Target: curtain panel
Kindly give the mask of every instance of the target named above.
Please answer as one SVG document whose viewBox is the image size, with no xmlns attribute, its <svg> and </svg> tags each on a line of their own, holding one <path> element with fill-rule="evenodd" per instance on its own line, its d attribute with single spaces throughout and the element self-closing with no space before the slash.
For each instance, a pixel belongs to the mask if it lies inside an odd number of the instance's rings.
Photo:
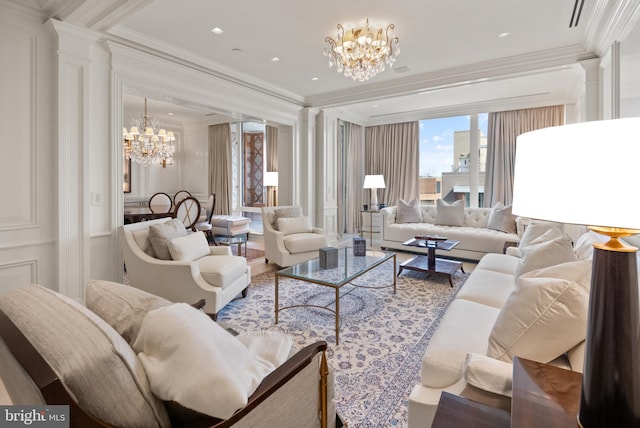
<svg viewBox="0 0 640 428">
<path fill-rule="evenodd" d="M 214 210 L 214 214 L 229 215 L 232 211 L 232 162 L 231 129 L 230 124 L 225 124 L 213 125 L 209 126 L 209 186 L 210 192 L 216 194 L 216 202 Z"/>
<path fill-rule="evenodd" d="M 278 128 L 267 124 L 266 129 L 266 151 L 267 149 L 266 158 L 266 171 L 271 172 L 278 172 Z"/>
<path fill-rule="evenodd" d="M 484 207 L 492 207 L 497 201 L 507 205 L 511 204 L 513 195 L 513 184 L 515 161 L 516 139 L 520 134 L 538 129 L 564 124 L 564 105 L 489 113 L 488 120 L 487 152 L 484 189 L 485 188 Z"/>
<path fill-rule="evenodd" d="M 344 167 L 345 184 L 340 186 L 345 189 L 345 194 L 343 199 L 346 203 L 345 210 L 345 220 L 344 229 L 346 233 L 352 234 L 356 233 L 360 230 L 362 221 L 360 211 L 364 203 L 364 192 L 362 187 L 364 182 L 365 160 L 364 131 L 362 126 L 351 123 L 345 123 L 345 140 L 346 146 L 344 149 L 347 161 Z"/>
<path fill-rule="evenodd" d="M 378 191 L 379 202 L 390 206 L 395 205 L 398 197 L 408 201 L 418 197 L 419 183 L 419 123 L 416 121 L 403 123 L 375 126 L 365 128 L 365 171 L 366 175 L 375 174 L 382 174 L 385 180 L 386 188 Z M 370 194 L 364 199 L 370 201 Z"/>
</svg>

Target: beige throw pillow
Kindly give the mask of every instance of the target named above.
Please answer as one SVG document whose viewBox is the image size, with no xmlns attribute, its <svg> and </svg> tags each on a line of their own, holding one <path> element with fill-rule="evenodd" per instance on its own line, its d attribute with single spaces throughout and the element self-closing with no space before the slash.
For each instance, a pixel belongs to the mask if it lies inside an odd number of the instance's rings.
<svg viewBox="0 0 640 428">
<path fill-rule="evenodd" d="M 297 206 L 292 207 L 280 208 L 275 209 L 273 216 L 272 226 L 275 230 L 279 230 L 278 227 L 278 219 L 283 218 L 299 217 L 303 215 L 301 207 Z"/>
<path fill-rule="evenodd" d="M 177 237 L 186 236 L 187 232 L 182 222 L 176 219 L 172 219 L 164 223 L 158 224 L 154 224 L 149 227 L 149 232 L 148 239 L 153 249 L 156 258 L 164 260 L 171 260 L 171 255 L 168 246 L 168 242 Z"/>
<path fill-rule="evenodd" d="M 402 198 L 398 198 L 396 205 L 396 223 L 421 223 L 422 221 L 421 213 L 418 199 L 414 199 L 409 202 L 404 201 Z"/>
<path fill-rule="evenodd" d="M 460 226 L 464 226 L 464 214 L 465 200 L 458 200 L 451 204 L 449 204 L 441 199 L 437 199 L 437 209 L 435 219 L 435 224 L 439 225 Z"/>
<path fill-rule="evenodd" d="M 550 229 L 542 235 L 520 250 L 520 261 L 515 273 L 516 280 L 521 275 L 530 271 L 563 263 L 577 260 L 570 239 L 557 229 Z"/>
<path fill-rule="evenodd" d="M 565 353 L 585 339 L 588 308 L 591 271 L 591 262 L 587 260 L 565 263 L 527 273 L 518 278 L 515 289 L 508 298 L 500 312 L 490 335 L 487 356 L 509 362 L 516 356 L 546 363 Z"/>
<path fill-rule="evenodd" d="M 530 221 L 525 230 L 519 243 L 519 247 L 522 248 L 530 244 L 534 240 L 545 233 L 550 229 L 554 228 L 559 230 L 560 232 L 564 233 L 564 225 L 560 223 L 536 220 Z"/>
<path fill-rule="evenodd" d="M 497 202 L 492 208 L 489 216 L 487 228 L 500 231 L 507 233 L 516 233 L 516 217 L 512 213 L 512 205 L 506 206 L 500 202 Z"/>
<path fill-rule="evenodd" d="M 175 238 L 168 242 L 168 247 L 172 260 L 189 261 L 196 260 L 211 254 L 211 251 L 207 240 L 203 232 L 196 232 L 184 236 Z"/>
<path fill-rule="evenodd" d="M 301 233 L 309 233 L 313 231 L 312 226 L 310 220 L 308 216 L 299 216 L 301 217 L 281 218 L 278 219 L 278 228 L 285 236 L 290 234 Z"/>
</svg>

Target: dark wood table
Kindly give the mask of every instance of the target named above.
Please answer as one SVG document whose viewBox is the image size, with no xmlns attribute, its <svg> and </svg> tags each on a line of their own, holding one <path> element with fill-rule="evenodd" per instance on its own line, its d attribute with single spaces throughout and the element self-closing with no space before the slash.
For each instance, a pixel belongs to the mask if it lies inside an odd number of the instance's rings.
<svg viewBox="0 0 640 428">
<path fill-rule="evenodd" d="M 149 207 L 131 207 L 124 209 L 124 224 L 134 223 L 149 220 L 167 217 L 175 217 L 174 211 L 161 213 L 156 212 L 152 212 Z"/>
<path fill-rule="evenodd" d="M 404 269 L 448 277 L 451 287 L 453 287 L 452 275 L 460 269 L 464 274 L 463 262 L 439 258 L 436 257 L 436 250 L 440 250 L 449 251 L 459 244 L 459 241 L 443 240 L 436 241 L 418 240 L 413 238 L 401 244 L 410 247 L 427 248 L 427 256 L 417 255 L 401 264 L 399 267 L 398 277 Z"/>
<path fill-rule="evenodd" d="M 509 412 L 469 400 L 463 397 L 444 392 L 441 396 L 432 426 L 432 428 L 510 428 L 510 416 Z"/>
</svg>

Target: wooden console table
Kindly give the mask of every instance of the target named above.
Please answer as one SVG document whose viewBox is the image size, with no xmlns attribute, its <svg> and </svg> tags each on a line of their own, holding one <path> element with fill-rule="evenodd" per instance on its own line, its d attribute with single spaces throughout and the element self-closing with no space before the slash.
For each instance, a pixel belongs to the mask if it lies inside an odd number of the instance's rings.
<svg viewBox="0 0 640 428">
<path fill-rule="evenodd" d="M 513 367 L 513 393 L 510 416 L 506 411 L 475 402 L 465 398 L 444 392 L 441 397 L 432 428 L 508 428 L 578 428 L 577 416 L 579 408 L 582 376 L 578 373 L 545 364 L 515 357 Z"/>
</svg>

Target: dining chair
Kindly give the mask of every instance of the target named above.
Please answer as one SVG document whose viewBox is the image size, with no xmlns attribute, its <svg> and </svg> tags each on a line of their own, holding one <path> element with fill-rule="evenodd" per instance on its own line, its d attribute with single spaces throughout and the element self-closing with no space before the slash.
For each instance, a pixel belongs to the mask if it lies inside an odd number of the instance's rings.
<svg viewBox="0 0 640 428">
<path fill-rule="evenodd" d="M 192 195 L 189 191 L 185 190 L 181 190 L 177 192 L 176 192 L 173 198 L 173 203 L 177 208 L 178 203 L 187 197 L 191 197 Z"/>
<path fill-rule="evenodd" d="M 195 225 L 198 221 L 200 217 L 201 207 L 199 201 L 195 198 L 190 196 L 181 200 L 176 207 L 176 218 L 180 220 L 184 224 L 185 228 L 195 231 Z"/>
<path fill-rule="evenodd" d="M 203 231 L 207 237 L 207 239 L 211 244 L 212 242 L 216 245 L 213 237 L 211 220 L 215 206 L 216 201 L 216 197 L 215 193 L 209 196 L 206 206 L 206 211 L 205 218 L 198 221 L 194 226 L 196 231 Z"/>
<path fill-rule="evenodd" d="M 158 192 L 151 196 L 148 204 L 150 209 L 152 213 L 170 213 L 173 205 L 172 202 L 171 197 L 167 194 L 163 192 Z"/>
</svg>

